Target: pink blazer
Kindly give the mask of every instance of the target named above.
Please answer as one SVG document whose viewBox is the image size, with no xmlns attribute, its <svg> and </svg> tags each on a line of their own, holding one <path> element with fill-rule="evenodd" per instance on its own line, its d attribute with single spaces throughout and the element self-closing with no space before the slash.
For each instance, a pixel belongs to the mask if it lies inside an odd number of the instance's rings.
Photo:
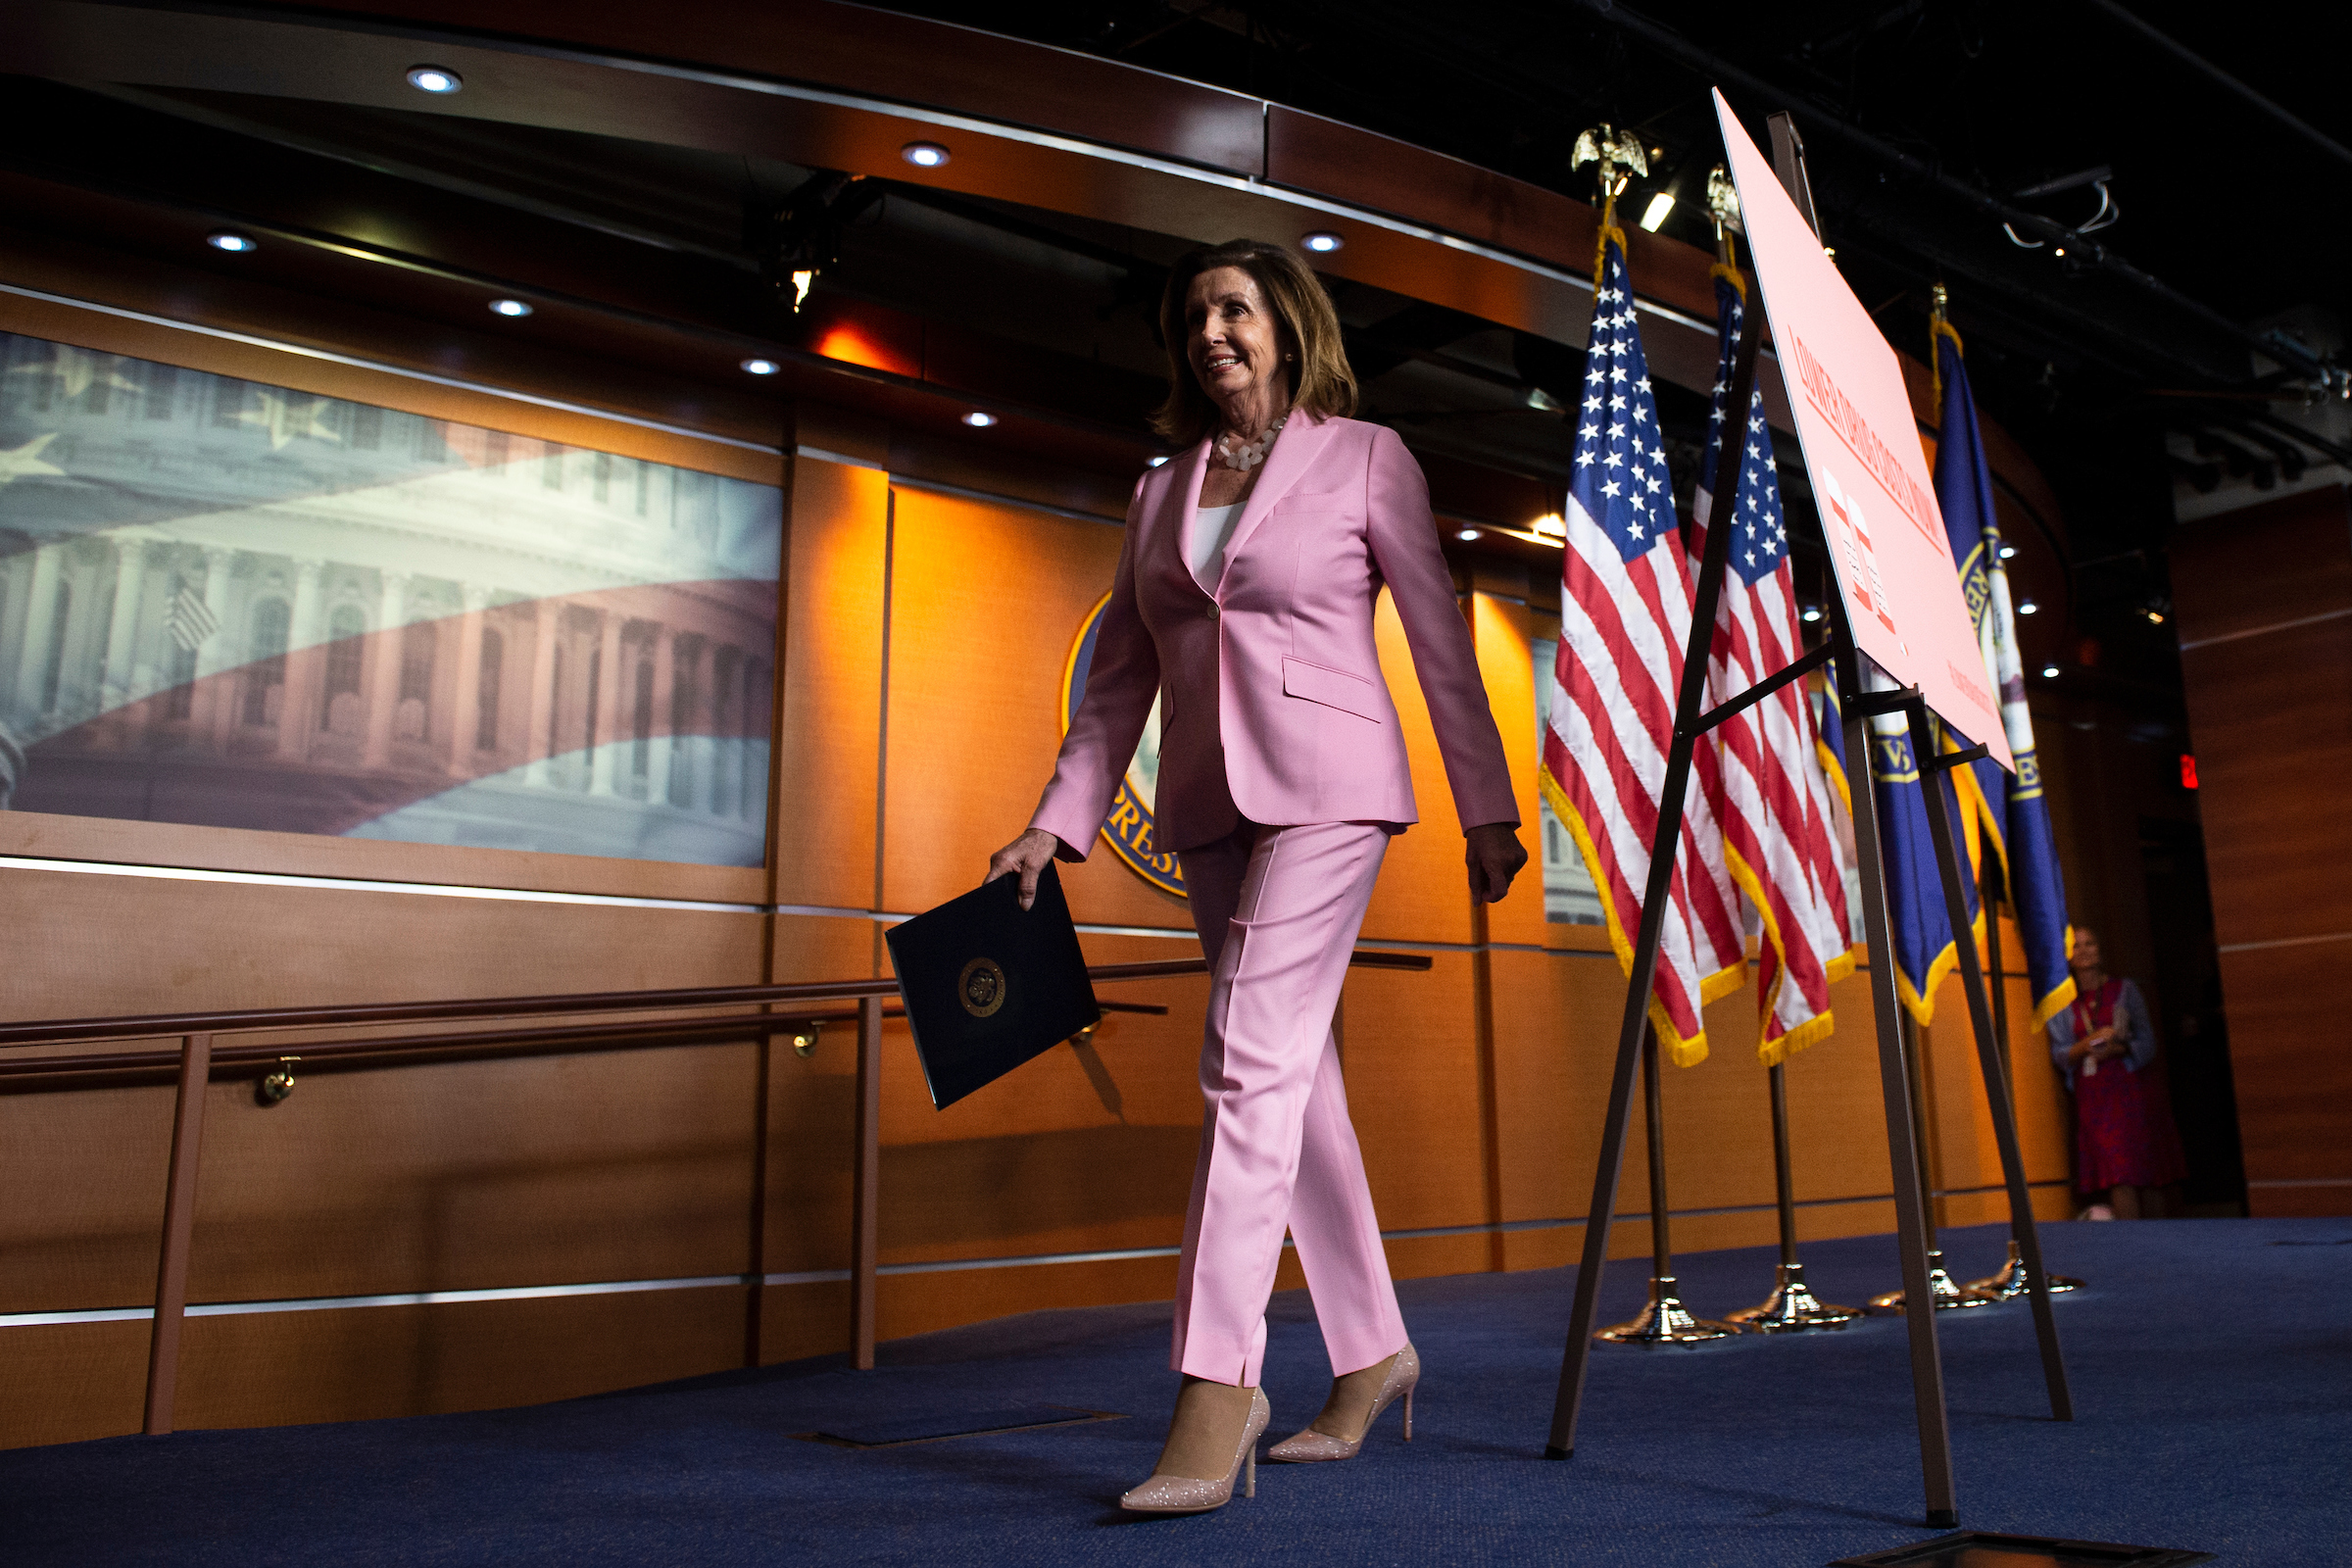
<svg viewBox="0 0 2352 1568">
<path fill-rule="evenodd" d="M 1188 851 L 1227 836 L 1243 818 L 1266 825 L 1418 820 L 1403 738 L 1377 658 L 1373 607 L 1385 582 L 1407 637 L 1463 827 L 1518 820 L 1509 772 L 1435 524 L 1422 471 L 1393 430 L 1354 420 L 1296 416 L 1279 434 L 1229 542 L 1214 594 L 1202 589 L 1188 566 L 1187 535 L 1208 466 L 1208 442 L 1143 476 L 1128 513 L 1126 540 L 1077 712 L 1031 824 L 1056 834 L 1069 859 L 1089 854 L 1157 695 L 1162 703 L 1161 750 L 1154 815 L 1159 848 Z"/>
</svg>

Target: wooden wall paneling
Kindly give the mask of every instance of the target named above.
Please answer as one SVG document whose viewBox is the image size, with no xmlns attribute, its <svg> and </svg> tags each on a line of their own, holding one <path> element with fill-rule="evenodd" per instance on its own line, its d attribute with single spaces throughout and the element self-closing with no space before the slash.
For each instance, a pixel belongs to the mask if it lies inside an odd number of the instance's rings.
<svg viewBox="0 0 2352 1568">
<path fill-rule="evenodd" d="M 153 1304 L 174 1105 L 173 1086 L 160 1084 L 74 1093 L 0 1096 L 0 1188 L 13 1196 L 0 1209 L 0 1312 L 32 1312 Z M 0 1348 L 9 1345 L 24 1329 L 0 1329 Z M 143 1379 L 145 1343 L 136 1351 Z"/>
<path fill-rule="evenodd" d="M 741 1289 L 731 1286 L 509 1300 L 201 1317 L 188 1320 L 178 1409 L 182 1429 L 358 1419 L 499 1407 L 572 1397 L 717 1371 L 741 1364 L 743 1308 Z"/>
<path fill-rule="evenodd" d="M 2352 939 L 2223 952 L 2222 965 L 2230 1025 L 2231 1063 L 2252 1214 L 2352 1213 L 2352 1057 L 2340 1047 L 2342 1001 L 2352 990 Z M 2277 1184 L 2328 1183 L 2328 1190 Z"/>
<path fill-rule="evenodd" d="M 1810 1205 L 1824 1200 L 1882 1199 L 1891 1194 L 1891 1173 L 1878 1072 L 1878 1057 L 1868 972 L 1860 968 L 1832 987 L 1832 1006 L 1837 1025 L 1828 1037 L 1791 1056 L 1787 1069 L 1794 1185 L 1798 1203 Z M 1769 1139 L 1769 1105 L 1759 1102 L 1754 1121 Z M 1799 1208 L 1800 1235 L 1810 1235 L 1814 1207 Z"/>
<path fill-rule="evenodd" d="M 763 1259 L 767 1273 L 796 1273 L 848 1268 L 851 1260 L 850 1224 L 856 1140 L 857 1029 L 854 1021 L 825 1026 L 814 1052 L 805 1058 L 780 1040 L 771 1048 Z M 774 975 L 779 983 L 854 978 L 876 973 L 874 921 L 862 916 L 783 915 L 775 917 Z M 768 1303 L 765 1321 L 798 1342 L 808 1332 L 775 1323 L 780 1306 Z M 777 1359 L 769 1333 L 762 1327 L 762 1359 Z M 839 1328 L 846 1335 L 846 1295 Z M 805 1295 L 790 1298 L 806 1306 Z"/>
<path fill-rule="evenodd" d="M 0 1448 L 76 1442 L 140 1431 L 151 1325 L 144 1320 L 11 1326 L 0 1331 L 0 1382 L 10 1393 L 0 1403 Z"/>
<path fill-rule="evenodd" d="M 0 812 L 0 856 L 292 876 L 753 905 L 762 902 L 766 873 L 759 867 L 723 866 L 449 846 L 11 810 Z"/>
<path fill-rule="evenodd" d="M 2342 781 L 2352 774 L 2352 703 L 2345 694 L 2352 671 L 2352 616 L 2186 650 L 2183 659 L 2192 735 L 2201 782 L 2200 801 L 2218 939 L 2223 946 L 2352 931 L 2352 884 L 2342 872 L 2352 861 L 2352 818 L 2341 808 Z"/>
<path fill-rule="evenodd" d="M 1383 1231 L 1490 1223 L 1497 1217 L 1487 1212 L 1486 1164 L 1490 1156 L 1480 1091 L 1469 954 L 1439 952 L 1429 972 L 1352 970 L 1347 984 L 1346 1075 L 1349 1104 Z"/>
<path fill-rule="evenodd" d="M 929 1333 L 1012 1314 L 1048 1309 L 1173 1300 L 1179 1260 L 1172 1253 L 1151 1256 L 976 1268 L 884 1276 L 878 1303 L 878 1335 L 885 1340 Z M 1296 1288 L 1280 1280 L 1277 1288 Z"/>
<path fill-rule="evenodd" d="M 1482 592 L 1470 596 L 1469 612 L 1480 667 L 1511 775 L 1520 820 L 1520 838 L 1532 857 L 1508 898 L 1486 910 L 1488 941 L 1541 946 L 1545 940 L 1538 779 L 1540 757 L 1535 719 L 1535 693 L 1530 652 L 1532 615 L 1521 606 Z"/>
<path fill-rule="evenodd" d="M 1617 1015 L 1623 1004 L 1625 982 L 1613 958 L 1499 950 L 1493 954 L 1496 1144 L 1502 1223 L 1580 1218 L 1587 1212 L 1606 1102 Z M 1566 1261 L 1576 1244 L 1572 1234 L 1525 1233 L 1549 1237 L 1544 1248 L 1558 1250 L 1557 1261 Z M 1629 1154 L 1628 1185 L 1640 1178 L 1645 1202 L 1646 1168 Z M 1512 1237 L 1511 1249 L 1533 1245 Z M 1621 1195 L 1620 1209 L 1634 1205 Z"/>
<path fill-rule="evenodd" d="M 789 500 L 781 720 L 776 748 L 775 884 L 778 904 L 870 910 L 877 899 L 875 850 L 882 717 L 882 662 L 889 496 L 887 475 L 875 469 L 804 458 L 795 459 Z"/>
<path fill-rule="evenodd" d="M 1473 940 L 1461 827 L 1425 700 L 1415 674 L 1411 655 L 1391 596 L 1384 591 L 1376 604 L 1375 630 L 1383 675 L 1394 698 L 1405 744 L 1419 824 L 1390 841 L 1383 869 L 1362 927 L 1362 936 L 1375 940 L 1465 944 Z"/>
<path fill-rule="evenodd" d="M 1772 1202 L 1775 1195 L 1766 1075 L 1755 1056 L 1758 1021 L 1751 964 L 1745 986 L 1716 1001 L 1704 1010 L 1710 1055 L 1693 1068 L 1666 1067 L 1662 1080 L 1669 1200 L 1676 1210 L 1730 1207 Z"/>
<path fill-rule="evenodd" d="M 2352 1158 L 2341 1131 L 2352 1114 L 2352 1074 L 2323 1043 L 2340 1033 L 2334 1019 L 2352 962 L 2352 896 L 2340 871 L 2352 850 L 2337 784 L 2352 763 L 2352 706 L 2343 695 L 2352 666 L 2352 517 L 2345 489 L 2329 487 L 2201 521 L 2181 530 L 2172 548 L 2185 692 L 2202 786 L 2200 798 L 2250 1209 L 2255 1215 L 2352 1213 Z"/>
<path fill-rule="evenodd" d="M 2198 521 L 2180 528 L 2170 542 L 2177 625 L 2184 649 L 2215 639 L 2230 637 L 2352 608 L 2352 515 L 2348 515 L 2346 489 L 2339 486 L 2300 493 Z M 2188 687 L 2193 700 L 2200 682 L 2192 675 Z"/>
<path fill-rule="evenodd" d="M 189 1293 L 192 1301 L 266 1299 L 700 1276 L 741 1271 L 746 1253 L 755 1058 L 750 1042 L 643 1052 L 464 1063 L 309 1076 L 283 1103 L 262 1106 L 244 1081 L 212 1085 Z"/>
<path fill-rule="evenodd" d="M 1025 827 L 1060 747 L 1060 682 L 1070 648 L 1088 612 L 1110 585 L 1124 535 L 1120 528 L 1002 504 L 903 488 L 895 493 L 889 710 L 890 750 L 885 809 L 883 906 L 904 912 L 926 909 L 978 884 L 991 854 Z M 1098 836 L 1086 861 L 1058 867 L 1074 917 L 1082 922 L 1190 929 L 1187 906 L 1141 881 Z"/>
<path fill-rule="evenodd" d="M 1105 987 L 1105 998 L 1168 1005 L 1167 1016 L 1109 1014 L 1085 1050 L 1063 1044 L 944 1110 L 932 1107 L 910 1038 L 895 1019 L 886 1030 L 882 1240 L 884 1264 L 1014 1256 L 1177 1245 L 1180 1237 L 1201 1118 L 1198 1064 L 1207 982 L 1204 975 Z M 1089 934 L 1082 940 L 1090 963 L 1166 958 L 1170 945 L 1157 939 Z"/>
<path fill-rule="evenodd" d="M 540 904 L 17 870 L 0 877 L 0 923 L 19 935 L 22 981 L 9 999 L 22 1017 L 133 1013 L 172 1009 L 744 982 L 759 973 L 758 915 Z M 690 1088 L 666 1124 L 642 1109 L 719 1068 L 686 1068 L 698 1050 L 301 1075 L 295 1099 L 264 1110 L 243 1082 L 220 1082 L 207 1151 L 194 1276 L 197 1300 L 420 1288 L 373 1252 L 380 1238 L 328 1221 L 374 1191 L 394 1211 L 428 1195 L 370 1187 L 396 1175 L 429 1188 L 487 1149 L 528 1148 L 573 1118 L 575 1139 L 611 1105 L 637 1104 L 608 1129 L 622 1150 L 635 1134 L 697 1141 L 712 1113 Z M 57 1309 L 138 1303 L 150 1290 L 168 1127 L 168 1090 L 0 1096 L 10 1164 L 62 1140 L 54 1161 L 14 1173 L 13 1190 L 42 1199 L 9 1208 L 15 1224 L 49 1215 L 13 1244 L 79 1253 L 40 1304 Z M 466 1228 L 408 1257 L 447 1282 L 513 1265 L 514 1237 Z M 289 1242 L 283 1220 L 313 1202 L 333 1235 L 308 1249 Z M 716 1090 L 729 1116 L 747 1108 L 743 1087 Z M 538 1216 L 522 1204 L 490 1219 L 528 1228 Z M 376 1171 L 353 1168 L 357 1149 L 390 1163 Z M 617 1276 L 582 1258 L 569 1278 Z M 574 1200 L 564 1180 L 549 1187 L 559 1211 Z M 119 1151 L 102 1171 L 91 1170 L 90 1150 Z M 575 1142 L 564 1158 L 595 1164 L 594 1151 Z M 747 1054 L 736 1048 L 710 1048 L 710 1062 Z M 391 1148 L 384 1129 L 397 1124 L 408 1141 Z M 252 1233 L 223 1220 L 227 1215 L 251 1215 Z M 679 1201 L 695 1206 L 696 1177 Z M 619 1278 L 644 1274 L 613 1260 Z"/>
<path fill-rule="evenodd" d="M 502 899 L 12 869 L 0 874 L 0 928 L 12 932 L 16 976 L 0 1012 L 26 1019 L 337 1003 L 362 1003 L 755 983 L 761 968 L 762 920 L 757 913 L 599 905 L 522 903 Z"/>
</svg>

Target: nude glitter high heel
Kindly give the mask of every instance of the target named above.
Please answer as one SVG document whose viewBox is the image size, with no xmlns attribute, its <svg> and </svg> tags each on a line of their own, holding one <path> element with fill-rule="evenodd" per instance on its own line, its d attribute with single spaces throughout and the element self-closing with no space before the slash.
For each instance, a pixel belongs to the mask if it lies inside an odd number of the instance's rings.
<svg viewBox="0 0 2352 1568">
<path fill-rule="evenodd" d="M 1244 1496 L 1254 1497 L 1255 1486 L 1256 1444 L 1271 1422 L 1270 1405 L 1262 1390 L 1252 1388 L 1248 1418 L 1240 1437 L 1231 1467 L 1223 1479 L 1200 1479 L 1178 1475 L 1157 1474 L 1121 1496 L 1120 1506 L 1129 1511 L 1169 1514 L 1188 1514 L 1214 1511 L 1232 1498 L 1238 1481 Z"/>
<path fill-rule="evenodd" d="M 1421 1369 L 1417 1353 L 1409 1344 L 1390 1359 L 1381 1386 L 1374 1397 L 1359 1433 L 1352 1441 L 1329 1435 L 1312 1426 L 1267 1450 L 1269 1460 L 1298 1463 L 1339 1460 L 1356 1456 L 1376 1421 L 1391 1403 L 1402 1398 L 1403 1440 L 1411 1442 L 1413 1398 Z"/>
</svg>

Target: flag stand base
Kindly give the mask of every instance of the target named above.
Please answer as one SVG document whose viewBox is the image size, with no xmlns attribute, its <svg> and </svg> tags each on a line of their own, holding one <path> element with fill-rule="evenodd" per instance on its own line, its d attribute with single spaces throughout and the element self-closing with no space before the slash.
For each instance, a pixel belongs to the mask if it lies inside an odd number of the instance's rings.
<svg viewBox="0 0 2352 1568">
<path fill-rule="evenodd" d="M 1605 1343 L 1649 1345 L 1701 1343 L 1735 1336 L 1740 1331 L 1729 1323 L 1694 1318 L 1684 1305 L 1676 1293 L 1677 1279 L 1672 1276 L 1652 1276 L 1648 1302 L 1635 1318 L 1598 1332 L 1592 1338 Z"/>
<path fill-rule="evenodd" d="M 2007 1262 L 1999 1273 L 1969 1283 L 1966 1290 L 1985 1294 L 2001 1300 L 2014 1299 L 2031 1294 L 2030 1278 L 2018 1244 L 2013 1239 L 2008 1245 Z M 2085 1281 L 2073 1277 L 2051 1274 L 2047 1282 L 2050 1295 L 2062 1294 L 2085 1288 Z"/>
<path fill-rule="evenodd" d="M 1963 1288 L 1953 1281 L 1944 1267 L 1940 1248 L 1929 1251 L 1929 1296 L 1937 1310 L 1969 1309 L 1995 1304 L 2004 1298 L 1971 1287 Z M 1872 1298 L 1869 1304 L 1872 1309 L 1900 1314 L 1906 1309 L 1905 1292 L 1897 1290 Z"/>
<path fill-rule="evenodd" d="M 1858 1309 L 1822 1302 L 1814 1296 L 1804 1278 L 1803 1263 L 1778 1264 L 1776 1288 L 1760 1305 L 1726 1314 L 1725 1322 L 1744 1331 L 1770 1334 L 1841 1327 L 1865 1315 Z"/>
</svg>

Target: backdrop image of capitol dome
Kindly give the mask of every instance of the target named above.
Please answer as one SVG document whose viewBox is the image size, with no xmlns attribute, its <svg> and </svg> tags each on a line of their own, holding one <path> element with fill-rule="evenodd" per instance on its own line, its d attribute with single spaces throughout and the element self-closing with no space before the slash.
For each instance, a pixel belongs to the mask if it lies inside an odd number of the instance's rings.
<svg viewBox="0 0 2352 1568">
<path fill-rule="evenodd" d="M 781 513 L 773 486 L 24 336 L 0 334 L 0 804 L 29 811 L 726 865 L 763 862 Z"/>
</svg>

